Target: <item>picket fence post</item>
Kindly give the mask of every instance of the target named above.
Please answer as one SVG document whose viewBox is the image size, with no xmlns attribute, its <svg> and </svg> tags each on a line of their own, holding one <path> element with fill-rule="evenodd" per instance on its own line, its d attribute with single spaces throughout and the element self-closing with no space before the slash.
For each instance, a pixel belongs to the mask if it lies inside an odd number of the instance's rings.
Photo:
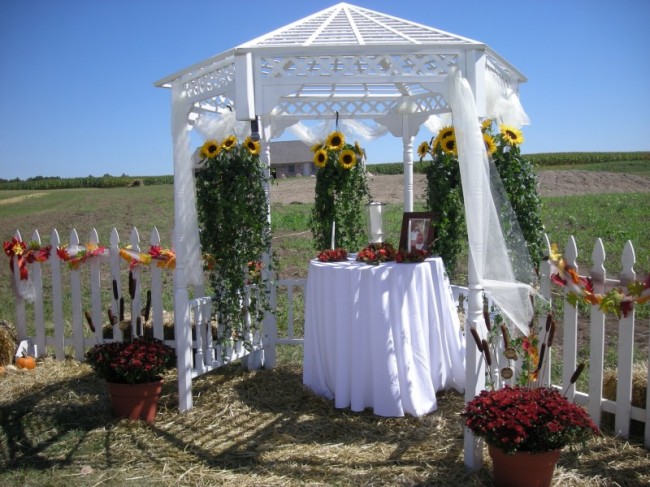
<svg viewBox="0 0 650 487">
<path fill-rule="evenodd" d="M 94 335 L 95 343 L 103 343 L 103 337 L 102 314 L 101 289 L 101 280 L 100 259 L 92 259 L 89 264 L 90 272 L 91 306 L 90 315 L 94 328 Z M 95 228 L 90 231 L 89 242 L 92 245 L 99 246 L 99 239 L 98 234 Z"/>
<path fill-rule="evenodd" d="M 20 279 L 20 275 L 18 263 L 18 256 L 12 256 L 14 269 L 13 280 L 14 294 L 16 298 L 15 308 L 16 316 L 16 328 L 18 339 L 22 340 L 27 338 L 27 333 L 25 309 L 25 300 L 19 291 L 21 286 Z M 21 232 L 17 230 L 14 235 L 17 239 L 22 241 Z"/>
<path fill-rule="evenodd" d="M 634 307 L 627 317 L 623 317 L 619 320 L 618 341 L 618 352 L 616 400 L 615 433 L 626 438 L 629 436 L 630 422 L 630 412 L 632 393 L 632 383 L 634 340 L 634 328 L 635 314 Z M 622 270 L 620 276 L 621 285 L 624 286 L 636 279 L 636 274 L 633 268 L 636 261 L 634 250 L 630 241 L 626 242 L 621 258 Z"/>
<path fill-rule="evenodd" d="M 46 350 L 44 314 L 43 299 L 42 263 L 35 261 L 30 270 L 30 275 L 32 279 L 35 293 L 34 310 L 35 340 L 35 344 L 38 356 L 44 355 Z M 41 239 L 38 230 L 34 230 L 32 236 L 32 240 L 41 246 Z"/>
<path fill-rule="evenodd" d="M 562 380 L 563 388 L 567 390 L 566 397 L 573 401 L 575 394 L 575 385 L 569 386 L 571 377 L 576 368 L 577 364 L 576 354 L 577 348 L 577 339 L 578 309 L 570 305 L 565 297 L 564 305 L 563 334 L 563 361 Z M 573 267 L 578 273 L 578 268 L 576 260 L 578 256 L 577 246 L 574 237 L 570 235 L 565 251 L 565 257 L 566 264 Z"/>
<path fill-rule="evenodd" d="M 151 286 L 150 290 L 151 294 L 151 307 L 153 327 L 153 334 L 155 338 L 162 340 L 164 339 L 164 324 L 162 296 L 163 295 L 162 286 L 162 269 L 157 264 L 152 261 L 150 265 L 151 279 Z M 150 244 L 153 246 L 160 246 L 160 236 L 157 228 L 154 227 L 150 236 Z"/>
<path fill-rule="evenodd" d="M 55 228 L 52 232 L 50 241 L 53 249 L 50 259 L 52 275 L 52 297 L 54 330 L 54 351 L 56 360 L 63 361 L 65 357 L 64 343 L 65 339 L 64 334 L 62 285 L 61 268 L 62 263 L 55 249 L 59 247 L 61 243 L 58 232 Z"/>
<path fill-rule="evenodd" d="M 592 305 L 590 313 L 589 391 L 588 410 L 593 421 L 600 427 L 601 423 L 601 402 L 603 387 L 602 383 L 603 379 L 605 336 L 605 315 L 597 305 Z M 606 271 L 604 265 L 606 255 L 602 239 L 598 238 L 592 252 L 592 261 L 591 276 L 595 293 L 601 294 L 605 292 L 606 282 Z"/>
</svg>

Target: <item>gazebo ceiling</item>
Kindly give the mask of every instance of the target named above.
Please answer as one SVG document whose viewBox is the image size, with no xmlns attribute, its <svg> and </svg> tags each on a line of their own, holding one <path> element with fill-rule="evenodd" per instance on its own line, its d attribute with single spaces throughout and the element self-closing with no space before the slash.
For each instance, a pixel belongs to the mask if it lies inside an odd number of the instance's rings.
<svg viewBox="0 0 650 487">
<path fill-rule="evenodd" d="M 408 114 L 431 115 L 450 111 L 440 88 L 451 69 L 458 68 L 470 78 L 483 69 L 495 75 L 503 90 L 518 91 L 518 84 L 527 80 L 521 73 L 483 43 L 420 24 L 345 3 L 339 3 L 155 82 L 158 87 L 169 87 L 175 82 L 182 82 L 182 89 L 195 104 L 193 111 L 198 115 L 204 111 L 223 111 L 226 107 L 234 108 L 240 120 L 252 119 L 257 115 L 287 120 L 333 117 L 335 113 L 348 118 L 377 119 L 381 117 Z M 483 90 L 483 80 L 472 83 Z"/>
</svg>

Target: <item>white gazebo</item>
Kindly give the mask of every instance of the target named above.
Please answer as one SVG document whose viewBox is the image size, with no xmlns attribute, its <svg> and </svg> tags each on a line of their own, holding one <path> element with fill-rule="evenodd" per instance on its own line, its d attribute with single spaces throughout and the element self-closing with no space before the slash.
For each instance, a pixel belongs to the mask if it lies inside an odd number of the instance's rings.
<svg viewBox="0 0 650 487">
<path fill-rule="evenodd" d="M 493 213 L 485 153 L 478 120 L 487 116 L 519 127 L 527 121 L 518 99 L 518 86 L 527 79 L 515 68 L 484 43 L 346 3 L 340 3 L 161 79 L 154 85 L 172 89 L 172 129 L 174 153 L 174 192 L 176 268 L 174 279 L 175 323 L 179 350 L 186 350 L 185 361 L 190 362 L 189 288 L 193 287 L 194 295 L 203 295 L 203 287 L 194 190 L 191 130 L 216 135 L 234 131 L 241 135 L 260 134 L 263 161 L 270 165 L 269 141 L 279 138 L 287 128 L 306 141 L 314 135 L 313 123 L 322 122 L 331 130 L 335 119 L 348 138 L 372 138 L 388 133 L 401 138 L 403 147 L 404 179 L 404 212 L 413 210 L 413 142 L 422 125 L 427 124 L 435 130 L 437 117 L 452 114 L 457 136 L 470 242 L 469 323 L 478 324 L 482 318 L 482 291 L 494 290 L 493 298 L 508 311 L 509 305 L 499 300 L 501 284 L 513 281 L 511 275 L 490 275 L 485 263 L 493 260 L 495 250 L 501 259 L 505 250 L 487 244 L 487 233 L 497 222 Z M 483 387 L 483 365 L 476 355 L 475 347 L 467 347 L 467 399 Z M 479 442 L 466 433 L 466 463 L 471 469 L 480 464 Z M 182 410 L 191 408 L 191 376 L 182 377 L 179 368 L 179 398 Z M 517 323 L 531 316 L 524 302 L 524 310 L 513 309 L 510 315 Z M 273 351 L 267 357 L 267 366 L 274 366 Z M 521 298 L 528 291 L 515 284 Z"/>
</svg>

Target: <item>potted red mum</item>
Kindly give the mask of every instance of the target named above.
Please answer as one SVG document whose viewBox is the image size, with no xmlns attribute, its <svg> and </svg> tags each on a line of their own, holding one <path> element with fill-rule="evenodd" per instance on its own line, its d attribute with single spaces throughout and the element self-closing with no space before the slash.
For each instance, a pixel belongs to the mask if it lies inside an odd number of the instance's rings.
<svg viewBox="0 0 650 487">
<path fill-rule="evenodd" d="M 495 485 L 508 486 L 520 485 L 535 486 L 550 486 L 554 468 L 562 448 L 568 445 L 583 443 L 593 434 L 599 431 L 584 408 L 570 401 L 555 389 L 546 387 L 505 387 L 498 390 L 484 391 L 467 403 L 462 414 L 466 425 L 476 436 L 484 438 L 487 443 L 493 462 Z M 539 461 L 543 468 L 536 470 L 535 464 Z"/>
<path fill-rule="evenodd" d="M 175 350 L 159 340 L 137 338 L 129 342 L 114 342 L 97 344 L 85 353 L 86 361 L 100 378 L 105 380 L 111 397 L 113 414 L 118 417 L 126 417 L 132 419 L 142 419 L 149 423 L 154 421 L 157 410 L 157 402 L 162 389 L 162 376 L 165 370 L 175 365 Z"/>
</svg>

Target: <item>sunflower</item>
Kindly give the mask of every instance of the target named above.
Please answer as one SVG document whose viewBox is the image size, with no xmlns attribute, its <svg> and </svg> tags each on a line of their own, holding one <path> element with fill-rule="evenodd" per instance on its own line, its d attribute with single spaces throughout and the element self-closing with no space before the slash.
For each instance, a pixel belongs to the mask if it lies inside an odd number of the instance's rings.
<svg viewBox="0 0 650 487">
<path fill-rule="evenodd" d="M 362 158 L 365 158 L 366 155 L 365 151 L 360 145 L 358 141 L 355 141 L 354 148 L 355 151 L 358 156 Z"/>
<path fill-rule="evenodd" d="M 203 158 L 212 158 L 216 157 L 219 153 L 221 149 L 217 141 L 213 140 L 208 140 L 203 144 L 201 148 L 200 153 Z"/>
<path fill-rule="evenodd" d="M 326 166 L 328 158 L 328 154 L 326 150 L 324 149 L 320 149 L 314 154 L 313 161 L 316 167 L 320 168 L 324 168 Z"/>
<path fill-rule="evenodd" d="M 223 141 L 221 145 L 222 149 L 229 150 L 233 148 L 237 143 L 237 139 L 235 135 L 231 135 L 226 138 Z"/>
<path fill-rule="evenodd" d="M 310 149 L 314 154 L 324 146 L 320 143 L 316 143 L 312 145 Z"/>
<path fill-rule="evenodd" d="M 453 137 L 455 140 L 455 131 L 453 127 L 449 126 L 442 128 L 434 140 L 431 150 L 436 150 L 438 146 L 441 146 L 442 140 L 448 137 Z"/>
<path fill-rule="evenodd" d="M 493 139 L 489 134 L 485 133 L 482 134 L 485 145 L 486 152 L 490 155 L 494 153 L 497 149 L 496 145 Z"/>
<path fill-rule="evenodd" d="M 260 145 L 259 141 L 256 141 L 252 140 L 250 136 L 245 139 L 244 144 L 252 155 L 258 155 L 260 152 Z"/>
<path fill-rule="evenodd" d="M 484 132 L 488 131 L 491 128 L 492 124 L 492 119 L 484 119 L 481 125 L 481 131 Z"/>
<path fill-rule="evenodd" d="M 345 137 L 341 132 L 337 130 L 338 131 L 334 131 L 327 137 L 326 144 L 330 150 L 338 150 L 342 149 L 345 143 Z"/>
<path fill-rule="evenodd" d="M 417 152 L 421 160 L 429 153 L 431 149 L 428 143 L 429 142 L 423 141 L 418 147 Z"/>
<path fill-rule="evenodd" d="M 356 154 L 353 149 L 346 149 L 341 152 L 339 159 L 339 163 L 343 169 L 348 170 L 355 166 L 357 161 Z"/>
<path fill-rule="evenodd" d="M 523 143 L 524 139 L 521 131 L 513 127 L 504 124 L 500 124 L 500 130 L 503 140 L 507 143 L 511 145 L 519 145 Z"/>
<path fill-rule="evenodd" d="M 457 157 L 457 148 L 455 136 L 452 135 L 444 138 L 440 141 L 440 145 L 443 152 L 451 154 Z"/>
</svg>

